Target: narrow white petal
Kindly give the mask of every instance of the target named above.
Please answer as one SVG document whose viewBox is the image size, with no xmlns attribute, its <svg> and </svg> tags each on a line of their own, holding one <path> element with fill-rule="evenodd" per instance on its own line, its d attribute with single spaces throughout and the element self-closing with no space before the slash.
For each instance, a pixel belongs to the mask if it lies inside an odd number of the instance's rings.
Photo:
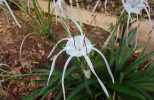
<svg viewBox="0 0 154 100">
<path fill-rule="evenodd" d="M 21 27 L 14 15 L 11 9 L 6 0 L 3 0 L 5 4 L 8 8 L 12 16 L 16 23 L 19 27 L 20 29 Z"/>
<path fill-rule="evenodd" d="M 124 0 L 122 0 L 123 6 L 125 4 Z"/>
<path fill-rule="evenodd" d="M 62 7 L 61 0 L 58 1 L 61 12 L 63 8 Z"/>
<path fill-rule="evenodd" d="M 96 8 L 98 5 L 100 1 L 101 0 L 98 0 L 96 4 L 93 9 L 93 10 L 91 14 L 91 17 L 93 15 L 96 9 Z"/>
<path fill-rule="evenodd" d="M 75 18 L 72 18 L 63 8 L 63 11 L 72 21 L 78 28 L 81 34 L 82 36 L 83 34 L 82 30 L 80 26 L 74 19 Z"/>
<path fill-rule="evenodd" d="M 149 33 L 150 25 L 150 21 L 149 19 L 148 25 L 147 36 Z M 148 9 L 144 6 L 142 5 L 138 5 L 144 8 L 145 9 Z M 148 10 L 146 10 L 147 14 L 150 12 L 149 8 Z M 149 16 L 149 15 L 148 14 L 148 16 Z M 148 11 L 149 10 L 149 12 Z"/>
<path fill-rule="evenodd" d="M 120 24 L 118 26 L 117 34 L 116 38 L 115 43 L 117 42 L 119 36 Z"/>
<path fill-rule="evenodd" d="M 147 0 L 143 1 L 146 5 L 148 7 L 149 13 L 150 11 L 150 7 Z"/>
<path fill-rule="evenodd" d="M 105 14 L 106 12 L 107 0 L 105 0 Z"/>
<path fill-rule="evenodd" d="M 144 2 L 148 8 L 148 12 L 150 13 L 150 7 L 147 0 L 144 1 Z M 150 24 L 150 20 L 148 24 L 148 28 L 147 35 L 149 32 Z M 143 5 L 142 7 L 144 8 Z"/>
<path fill-rule="evenodd" d="M 74 14 L 73 13 L 72 1 L 73 0 L 68 0 L 70 1 L 71 9 L 71 16 L 73 17 Z"/>
<path fill-rule="evenodd" d="M 109 65 L 106 58 L 105 57 L 98 49 L 94 48 L 91 48 L 100 54 L 104 60 L 108 71 L 112 80 L 113 84 L 114 82 L 114 78 L 109 66 Z"/>
<path fill-rule="evenodd" d="M 3 0 L 0 0 L 0 5 L 4 4 L 3 3 Z"/>
<path fill-rule="evenodd" d="M 125 7 L 121 13 L 121 15 L 124 13 L 125 9 Z"/>
<path fill-rule="evenodd" d="M 47 86 L 49 82 L 49 81 L 54 69 L 56 60 L 60 54 L 64 51 L 66 50 L 64 49 L 60 51 L 55 57 L 52 63 L 50 73 L 48 79 Z"/>
<path fill-rule="evenodd" d="M 64 39 L 59 40 L 53 48 L 51 52 L 49 54 L 47 58 L 49 58 L 53 53 L 57 45 L 61 42 L 65 40 L 69 40 L 69 38 L 62 38 Z"/>
<path fill-rule="evenodd" d="M 103 83 L 99 78 L 96 73 L 90 60 L 88 56 L 86 56 L 88 55 L 84 56 L 91 70 L 97 79 L 102 88 L 107 96 L 108 98 L 109 96 L 109 94 L 106 88 Z"/>
<path fill-rule="evenodd" d="M 66 99 L 65 91 L 64 84 L 64 77 L 66 69 L 68 65 L 72 58 L 72 56 L 70 56 L 66 62 L 64 66 L 62 77 L 62 87 L 64 100 Z"/>
<path fill-rule="evenodd" d="M 147 14 L 149 18 L 149 22 L 151 25 L 151 29 L 153 37 L 154 40 L 154 31 L 153 31 L 151 22 L 150 11 L 149 13 L 146 7 L 143 8 L 145 9 Z"/>
<path fill-rule="evenodd" d="M 60 18 L 62 22 L 63 27 L 67 29 L 65 30 L 69 33 L 69 37 L 71 37 L 70 28 L 69 30 L 69 25 L 66 25 L 66 23 L 63 18 L 61 14 L 60 13 Z"/>
<path fill-rule="evenodd" d="M 120 23 L 118 26 L 118 29 L 116 38 L 115 43 L 116 43 L 119 36 L 120 28 Z M 123 12 L 122 10 L 121 15 L 124 13 L 125 9 L 123 9 Z"/>
<path fill-rule="evenodd" d="M 53 0 L 54 4 L 55 7 L 55 0 Z"/>
</svg>

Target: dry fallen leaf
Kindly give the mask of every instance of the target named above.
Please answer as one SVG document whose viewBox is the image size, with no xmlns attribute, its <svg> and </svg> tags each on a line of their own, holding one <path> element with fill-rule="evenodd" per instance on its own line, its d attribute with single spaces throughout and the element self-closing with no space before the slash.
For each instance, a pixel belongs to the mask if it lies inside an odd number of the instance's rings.
<svg viewBox="0 0 154 100">
<path fill-rule="evenodd" d="M 39 53 L 42 55 L 40 56 L 44 56 L 45 52 L 44 50 L 39 50 Z"/>
<path fill-rule="evenodd" d="M 99 35 L 101 33 L 99 32 L 93 32 L 94 34 Z"/>
<path fill-rule="evenodd" d="M 42 60 L 42 56 L 38 54 L 36 54 L 36 57 L 40 60 Z"/>
<path fill-rule="evenodd" d="M 16 54 L 17 53 L 18 53 L 17 49 L 10 49 L 12 50 L 8 50 Z"/>
<path fill-rule="evenodd" d="M 53 59 L 54 59 L 56 55 L 55 55 L 50 59 L 48 60 L 53 61 Z"/>
<path fill-rule="evenodd" d="M 36 61 L 32 61 L 33 64 L 39 64 L 41 62 Z"/>
<path fill-rule="evenodd" d="M 11 95 L 6 91 L 5 90 L 1 92 L 0 95 L 4 97 L 9 97 Z"/>
<path fill-rule="evenodd" d="M 42 44 L 38 43 L 37 42 L 37 46 L 40 48 L 42 48 Z"/>
</svg>

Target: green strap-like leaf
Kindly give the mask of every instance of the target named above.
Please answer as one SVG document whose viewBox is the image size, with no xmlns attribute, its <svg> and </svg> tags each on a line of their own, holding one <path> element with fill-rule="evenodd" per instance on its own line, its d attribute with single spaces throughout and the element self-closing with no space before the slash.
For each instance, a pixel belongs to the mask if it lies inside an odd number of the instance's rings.
<svg viewBox="0 0 154 100">
<path fill-rule="evenodd" d="M 135 62 L 128 67 L 125 72 L 125 75 L 130 74 L 128 73 L 134 70 L 141 64 L 147 60 L 154 56 L 154 51 L 144 56 L 139 60 Z"/>
<path fill-rule="evenodd" d="M 123 94 L 127 96 L 127 95 L 130 96 L 140 98 L 142 100 L 146 100 L 146 98 L 139 92 L 133 89 L 126 87 L 122 85 L 109 83 L 107 86 L 117 92 L 119 93 L 117 94 Z"/>
</svg>

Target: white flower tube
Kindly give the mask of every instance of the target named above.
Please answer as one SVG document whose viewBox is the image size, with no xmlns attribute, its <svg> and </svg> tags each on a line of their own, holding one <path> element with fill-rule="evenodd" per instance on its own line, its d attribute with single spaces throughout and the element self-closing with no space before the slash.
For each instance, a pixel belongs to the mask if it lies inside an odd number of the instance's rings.
<svg viewBox="0 0 154 100">
<path fill-rule="evenodd" d="M 86 78 L 89 79 L 91 78 L 91 73 L 90 69 L 86 70 L 87 69 L 82 69 L 84 73 Z"/>
<path fill-rule="evenodd" d="M 100 1 L 101 0 L 98 0 L 95 5 L 92 11 L 91 16 L 93 15 Z M 107 0 L 105 0 L 105 14 L 106 12 Z"/>
</svg>

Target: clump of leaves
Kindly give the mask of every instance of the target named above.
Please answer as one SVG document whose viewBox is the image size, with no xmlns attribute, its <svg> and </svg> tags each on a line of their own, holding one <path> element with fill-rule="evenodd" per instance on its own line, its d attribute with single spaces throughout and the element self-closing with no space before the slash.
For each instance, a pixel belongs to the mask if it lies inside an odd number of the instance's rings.
<svg viewBox="0 0 154 100">
<path fill-rule="evenodd" d="M 48 14 L 46 17 L 45 11 L 42 9 L 41 8 L 37 0 L 32 0 L 32 3 L 34 8 L 33 8 L 35 15 L 34 17 L 33 13 L 30 12 L 29 9 L 25 3 L 21 0 L 18 1 L 21 2 L 17 4 L 16 2 L 10 1 L 12 2 L 19 7 L 19 9 L 28 15 L 30 19 L 34 22 L 35 25 L 34 26 L 30 24 L 28 23 L 30 22 L 28 22 L 19 16 L 20 15 L 15 14 L 16 17 L 21 21 L 34 30 L 34 32 L 37 32 L 35 33 L 41 35 L 46 36 L 51 34 L 51 22 L 53 22 L 54 21 L 53 12 L 50 14 L 51 11 L 50 6 L 51 6 L 50 4 L 51 0 L 49 0 L 48 6 L 47 10 Z"/>
</svg>

